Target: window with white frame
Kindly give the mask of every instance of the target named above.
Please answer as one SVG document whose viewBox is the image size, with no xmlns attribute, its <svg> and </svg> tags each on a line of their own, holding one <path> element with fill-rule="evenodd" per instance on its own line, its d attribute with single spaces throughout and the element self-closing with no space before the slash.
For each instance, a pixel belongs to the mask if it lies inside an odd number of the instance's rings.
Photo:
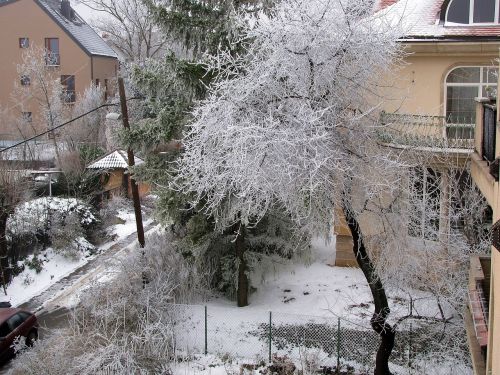
<svg viewBox="0 0 500 375">
<path fill-rule="evenodd" d="M 482 25 L 495 24 L 499 24 L 499 18 L 500 8 L 499 4 L 500 0 L 452 0 L 449 4 L 446 11 L 446 21 L 445 25 L 452 25 L 457 24 L 461 25 L 466 24 L 478 24 Z"/>
<path fill-rule="evenodd" d="M 447 122 L 451 124 L 475 124 L 475 103 L 474 99 L 477 97 L 497 97 L 498 68 L 492 67 L 470 66 L 456 67 L 448 73 L 445 83 L 445 113 Z"/>
</svg>

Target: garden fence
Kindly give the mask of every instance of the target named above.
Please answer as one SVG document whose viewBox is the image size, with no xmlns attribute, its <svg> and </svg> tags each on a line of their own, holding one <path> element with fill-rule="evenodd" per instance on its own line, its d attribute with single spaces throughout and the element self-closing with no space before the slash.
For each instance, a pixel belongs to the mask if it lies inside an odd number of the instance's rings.
<svg viewBox="0 0 500 375">
<path fill-rule="evenodd" d="M 174 329 L 174 348 L 177 356 L 190 356 L 200 354 L 210 354 L 229 359 L 244 359 L 253 363 L 270 362 L 277 358 L 286 358 L 305 367 L 313 363 L 324 368 L 336 369 L 350 366 L 356 369 L 357 373 L 370 373 L 373 368 L 380 338 L 369 326 L 363 326 L 338 317 L 322 317 L 241 309 L 228 307 L 171 304 L 169 312 Z M 412 339 L 415 333 L 412 329 L 412 322 L 407 322 L 398 327 L 396 345 L 391 356 L 391 367 L 398 373 L 411 374 L 412 361 L 418 348 Z"/>
</svg>

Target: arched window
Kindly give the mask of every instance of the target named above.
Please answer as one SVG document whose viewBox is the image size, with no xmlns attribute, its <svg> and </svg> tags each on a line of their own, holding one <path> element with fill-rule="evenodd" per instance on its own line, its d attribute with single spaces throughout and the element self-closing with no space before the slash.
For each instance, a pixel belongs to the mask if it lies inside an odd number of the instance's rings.
<svg viewBox="0 0 500 375">
<path fill-rule="evenodd" d="M 446 24 L 499 24 L 499 12 L 500 14 L 499 0 L 451 0 L 446 11 Z"/>
<path fill-rule="evenodd" d="M 445 87 L 445 106 L 447 122 L 453 124 L 475 124 L 475 103 L 474 98 L 479 97 L 497 97 L 498 68 L 492 67 L 466 66 L 464 67 L 458 67 L 450 71 L 446 78 Z"/>
</svg>

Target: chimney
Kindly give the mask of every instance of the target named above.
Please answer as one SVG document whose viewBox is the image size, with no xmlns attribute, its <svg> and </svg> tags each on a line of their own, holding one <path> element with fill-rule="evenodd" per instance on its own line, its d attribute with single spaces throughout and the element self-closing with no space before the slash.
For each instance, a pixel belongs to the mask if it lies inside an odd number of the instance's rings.
<svg viewBox="0 0 500 375">
<path fill-rule="evenodd" d="M 71 21 L 72 16 L 71 18 L 72 9 L 69 0 L 62 0 L 61 3 L 61 12 L 63 16 L 67 19 Z"/>
</svg>

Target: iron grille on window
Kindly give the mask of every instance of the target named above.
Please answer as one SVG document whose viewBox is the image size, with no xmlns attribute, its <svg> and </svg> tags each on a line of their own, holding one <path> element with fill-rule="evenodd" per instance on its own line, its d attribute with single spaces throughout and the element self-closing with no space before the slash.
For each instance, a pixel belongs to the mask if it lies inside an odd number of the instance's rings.
<svg viewBox="0 0 500 375">
<path fill-rule="evenodd" d="M 45 57 L 46 65 L 51 66 L 59 66 L 60 64 L 59 38 L 45 38 L 45 50 L 46 52 Z"/>
</svg>

